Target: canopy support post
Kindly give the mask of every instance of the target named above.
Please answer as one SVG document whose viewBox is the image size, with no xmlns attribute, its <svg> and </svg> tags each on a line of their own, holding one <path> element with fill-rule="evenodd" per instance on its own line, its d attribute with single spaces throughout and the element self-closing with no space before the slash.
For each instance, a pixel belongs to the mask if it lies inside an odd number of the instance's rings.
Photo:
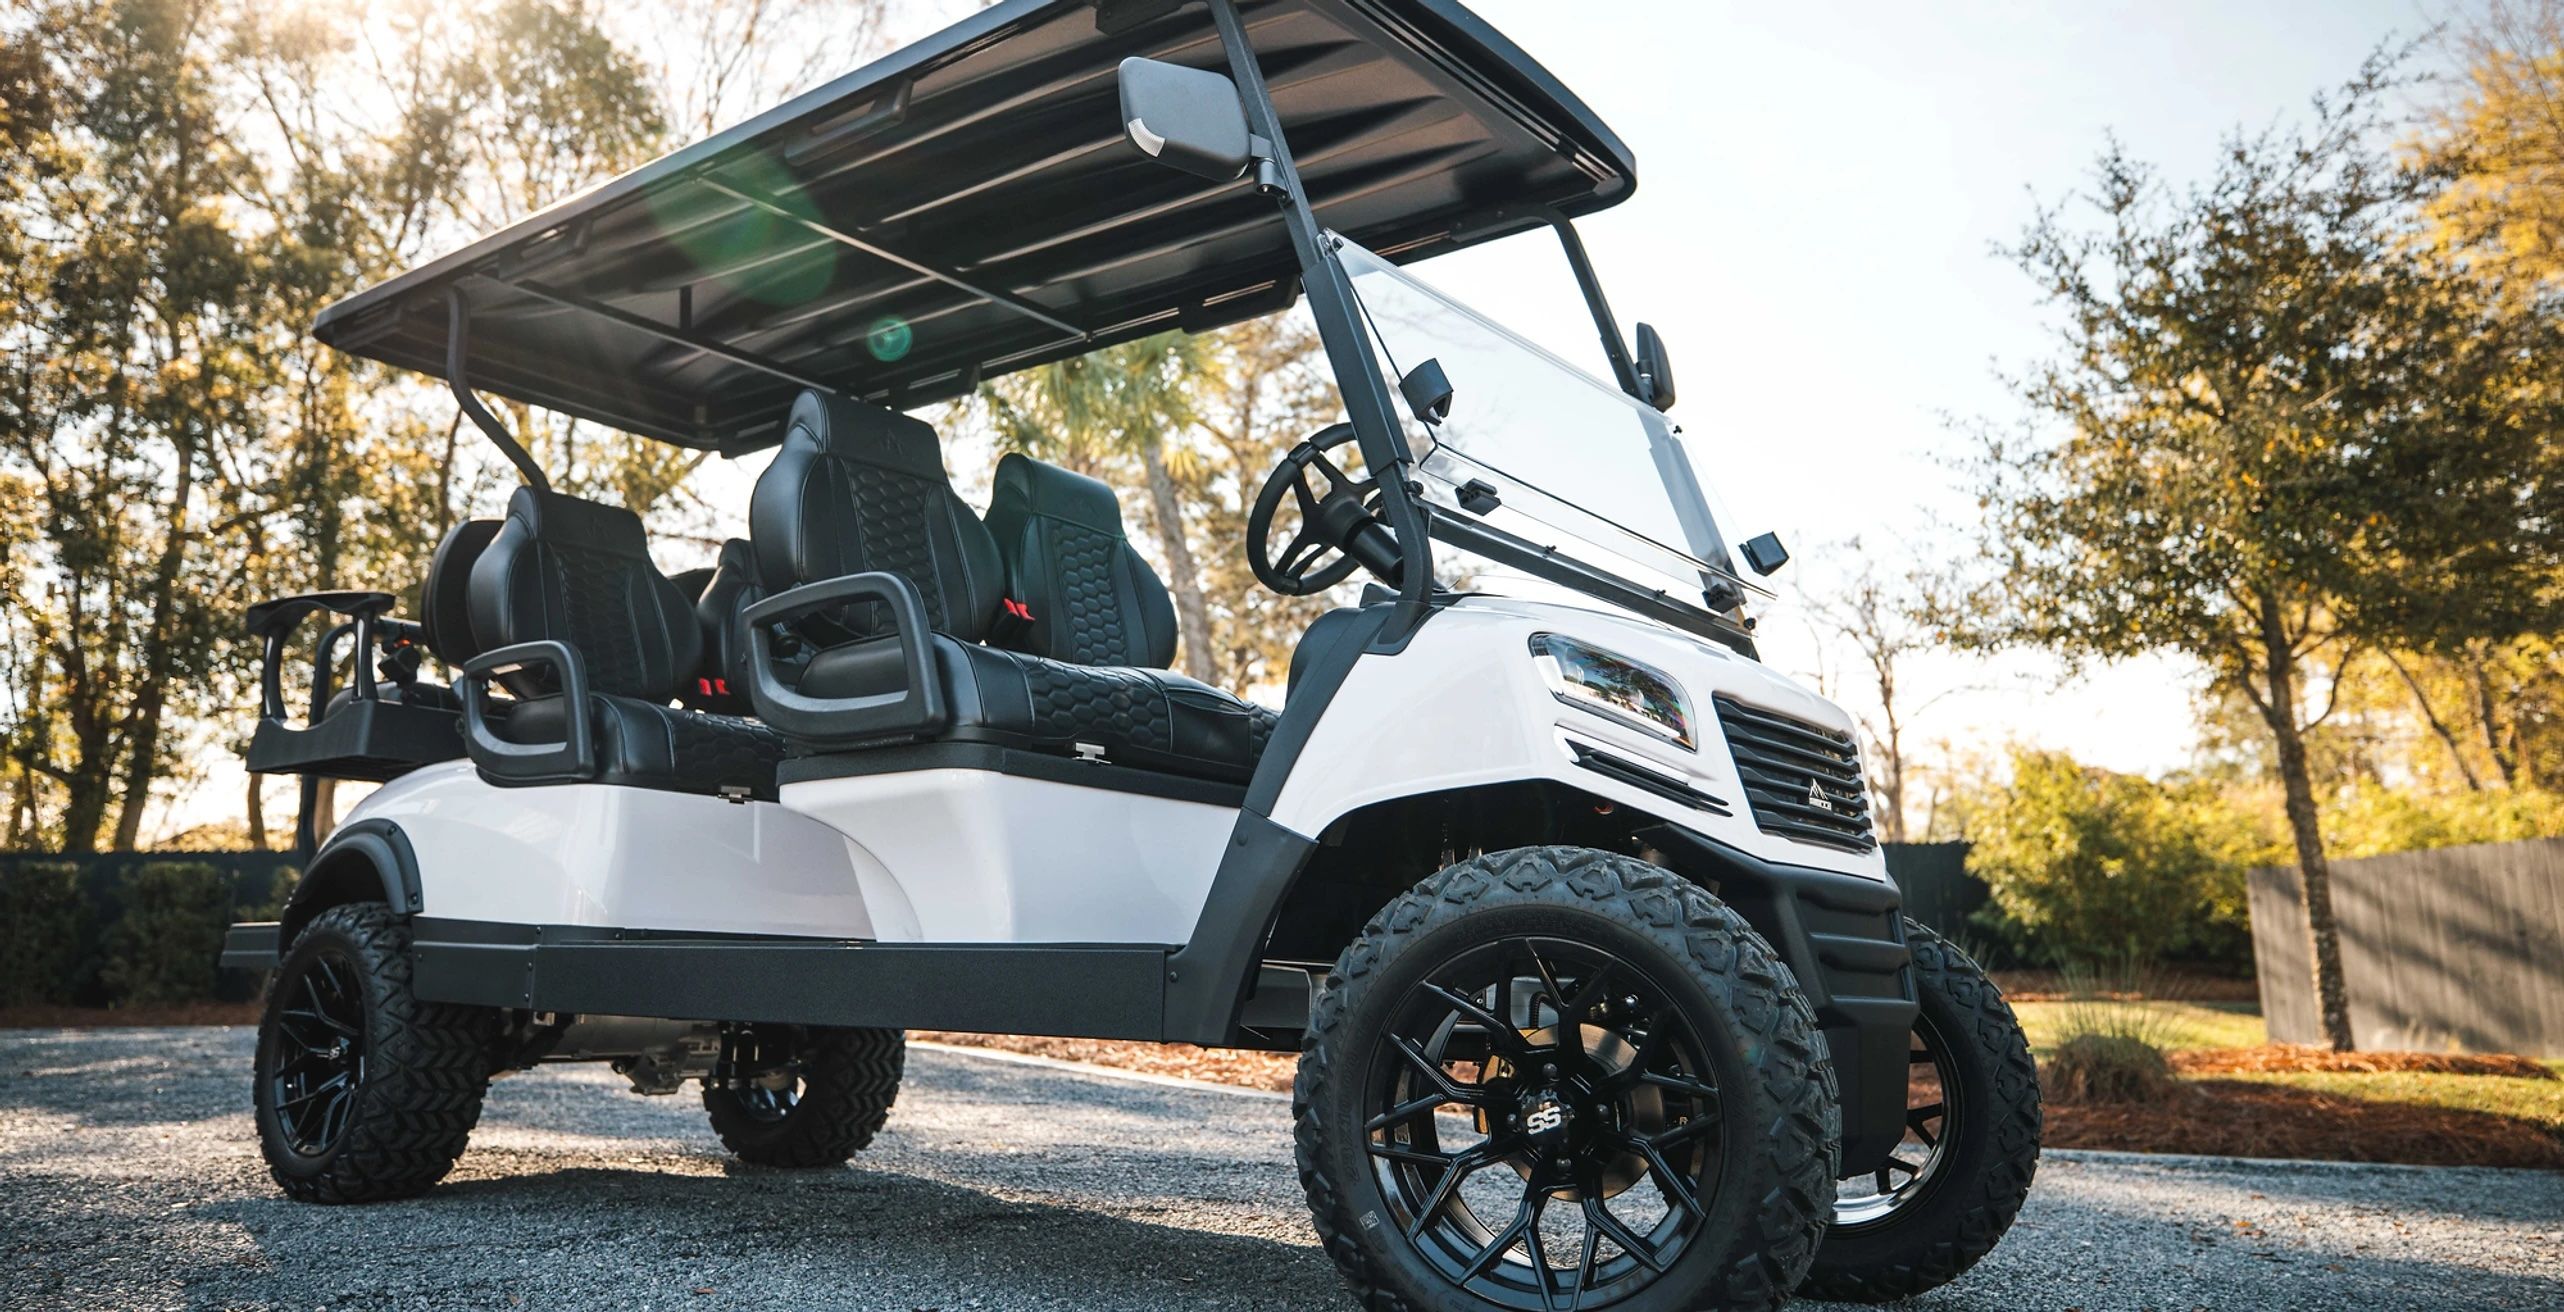
<svg viewBox="0 0 2564 1312">
<path fill-rule="evenodd" d="M 1376 479 L 1383 509 L 1406 557 L 1395 612 L 1375 642 L 1395 651 L 1427 617 L 1435 581 L 1428 519 L 1409 480 L 1412 455 L 1349 278 L 1327 245 L 1329 239 L 1314 214 L 1250 39 L 1233 0 L 1207 0 L 1251 131 L 1267 151 L 1257 170 L 1259 183 L 1276 198 L 1302 272 L 1302 283 L 1350 421 L 1355 426 L 1368 472 Z"/>
<path fill-rule="evenodd" d="M 446 366 L 447 379 L 460 408 L 518 470 L 529 486 L 544 492 L 552 491 L 548 477 L 530 454 L 478 398 L 469 385 L 467 373 L 467 334 L 470 311 L 467 298 L 459 282 L 448 286 L 449 320 Z"/>
</svg>

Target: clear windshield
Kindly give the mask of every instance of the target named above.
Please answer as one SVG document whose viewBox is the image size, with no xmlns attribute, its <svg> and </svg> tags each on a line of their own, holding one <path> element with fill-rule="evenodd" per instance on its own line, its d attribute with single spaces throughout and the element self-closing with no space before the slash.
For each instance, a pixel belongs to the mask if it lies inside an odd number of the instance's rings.
<svg viewBox="0 0 2564 1312">
<path fill-rule="evenodd" d="M 1437 425 L 1406 415 L 1427 498 L 1443 513 L 1460 515 L 1629 581 L 1699 601 L 1706 586 L 1722 578 L 1758 594 L 1763 590 L 1734 576 L 1721 524 L 1690 463 L 1677 430 L 1667 417 L 1525 340 L 1352 242 L 1339 240 L 1338 254 L 1377 341 L 1391 386 L 1429 359 L 1439 362 L 1454 397 L 1446 418 Z M 1492 487 L 1500 504 L 1488 509 L 1483 489 Z"/>
</svg>

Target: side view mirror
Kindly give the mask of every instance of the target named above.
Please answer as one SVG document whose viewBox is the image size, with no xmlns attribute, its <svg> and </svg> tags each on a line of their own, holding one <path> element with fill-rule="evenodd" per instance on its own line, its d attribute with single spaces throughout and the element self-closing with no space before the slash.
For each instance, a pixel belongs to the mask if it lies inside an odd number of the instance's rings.
<svg viewBox="0 0 2564 1312">
<path fill-rule="evenodd" d="M 1646 402 L 1661 412 L 1671 411 L 1677 396 L 1674 377 L 1665 345 L 1660 335 L 1651 325 L 1642 322 L 1636 326 L 1636 355 L 1635 366 Z"/>
<path fill-rule="evenodd" d="M 1234 82 L 1221 74 L 1133 56 L 1120 63 L 1118 76 L 1122 118 L 1129 141 L 1158 162 L 1207 179 L 1225 181 L 1239 177 L 1253 159 L 1248 124 Z"/>
<path fill-rule="evenodd" d="M 1741 544 L 1740 550 L 1746 562 L 1758 575 L 1769 576 L 1788 562 L 1791 557 L 1777 534 L 1766 532 L 1748 540 Z"/>
</svg>

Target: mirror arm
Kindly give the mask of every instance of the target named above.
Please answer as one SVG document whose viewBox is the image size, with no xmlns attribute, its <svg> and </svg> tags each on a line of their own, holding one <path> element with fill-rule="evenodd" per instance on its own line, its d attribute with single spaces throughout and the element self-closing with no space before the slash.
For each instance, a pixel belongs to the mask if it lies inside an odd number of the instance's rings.
<svg viewBox="0 0 2564 1312">
<path fill-rule="evenodd" d="M 1274 143 L 1261 135 L 1249 133 L 1249 145 L 1252 162 L 1251 170 L 1260 193 L 1270 197 L 1285 197 L 1289 195 L 1289 188 L 1277 159 Z"/>
<path fill-rule="evenodd" d="M 1629 350 L 1579 233 L 1567 216 L 1552 209 L 1543 216 L 1557 232 L 1565 254 L 1584 297 L 1620 388 L 1640 403 L 1650 403 Z"/>
</svg>

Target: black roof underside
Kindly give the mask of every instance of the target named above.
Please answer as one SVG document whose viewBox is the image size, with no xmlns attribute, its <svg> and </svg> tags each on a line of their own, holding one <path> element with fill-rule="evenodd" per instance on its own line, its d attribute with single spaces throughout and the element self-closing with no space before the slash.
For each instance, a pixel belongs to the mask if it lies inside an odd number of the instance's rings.
<svg viewBox="0 0 2564 1312">
<path fill-rule="evenodd" d="M 332 306 L 317 319 L 314 335 L 334 348 L 445 378 L 449 287 L 462 285 L 472 304 L 466 373 L 474 387 L 656 439 L 735 453 L 775 441 L 793 396 L 805 385 L 903 407 L 957 394 L 985 378 L 1173 327 L 1204 328 L 1279 309 L 1297 296 L 1297 266 L 1276 206 L 1245 181 L 1212 185 L 1151 162 L 1123 139 L 1115 68 L 1132 54 L 1227 71 L 1206 7 L 1147 0 L 1010 0 L 775 109 Z M 1615 204 L 1634 187 L 1634 163 L 1615 135 L 1519 49 L 1451 0 L 1241 0 L 1240 6 L 1320 222 L 1399 260 L 1418 259 L 1519 226 L 1522 207 L 1550 205 L 1573 215 Z"/>
</svg>

